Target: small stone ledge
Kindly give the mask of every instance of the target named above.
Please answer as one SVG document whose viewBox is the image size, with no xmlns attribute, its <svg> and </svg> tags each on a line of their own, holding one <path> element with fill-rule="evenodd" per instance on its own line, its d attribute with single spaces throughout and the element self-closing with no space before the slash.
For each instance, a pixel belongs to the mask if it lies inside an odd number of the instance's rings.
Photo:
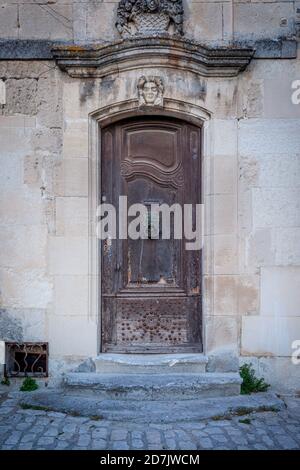
<svg viewBox="0 0 300 470">
<path fill-rule="evenodd" d="M 2 39 L 0 42 L 0 60 L 49 60 L 53 59 L 52 49 L 55 43 L 53 41 L 39 40 L 24 40 L 6 39 Z"/>
<path fill-rule="evenodd" d="M 255 49 L 254 58 L 257 59 L 292 59 L 297 58 L 297 43 L 296 39 L 290 39 L 282 38 L 275 40 L 270 40 L 266 39 L 254 41 L 248 41 L 238 42 L 238 45 L 245 47 L 251 48 Z"/>
<path fill-rule="evenodd" d="M 63 51 L 68 51 L 68 58 L 73 51 L 73 60 L 76 52 L 91 51 L 102 50 L 112 45 L 98 44 L 77 45 L 71 42 L 57 43 L 57 41 L 45 40 L 4 39 L 0 39 L 0 60 L 53 60 L 54 56 L 63 60 Z M 249 49 L 253 51 L 253 57 L 256 59 L 291 59 L 297 57 L 297 40 L 293 38 L 290 39 L 284 38 L 269 40 L 267 39 L 252 41 L 245 40 L 236 42 L 234 47 L 228 47 L 227 50 L 242 50 Z M 217 51 L 226 50 L 226 48 L 215 47 L 210 49 L 208 46 L 200 46 L 206 50 Z M 197 47 L 197 43 L 192 41 L 181 41 L 188 43 Z M 126 41 L 121 40 L 114 44 L 121 44 L 125 42 L 130 42 L 129 39 Z M 134 38 L 131 42 L 136 41 Z"/>
</svg>

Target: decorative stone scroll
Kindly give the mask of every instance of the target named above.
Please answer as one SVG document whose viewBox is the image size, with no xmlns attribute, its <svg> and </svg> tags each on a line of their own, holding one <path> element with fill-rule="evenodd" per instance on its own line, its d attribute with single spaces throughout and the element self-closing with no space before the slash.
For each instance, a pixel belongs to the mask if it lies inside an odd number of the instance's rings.
<svg viewBox="0 0 300 470">
<path fill-rule="evenodd" d="M 163 82 L 161 78 L 157 76 L 143 76 L 139 78 L 137 86 L 138 92 L 139 106 L 156 106 L 163 107 L 163 99 L 164 87 Z"/>
<path fill-rule="evenodd" d="M 120 0 L 118 8 L 116 26 L 122 37 L 129 37 L 138 35 L 149 36 L 164 34 L 172 34 L 183 35 L 183 9 L 182 0 Z"/>
</svg>

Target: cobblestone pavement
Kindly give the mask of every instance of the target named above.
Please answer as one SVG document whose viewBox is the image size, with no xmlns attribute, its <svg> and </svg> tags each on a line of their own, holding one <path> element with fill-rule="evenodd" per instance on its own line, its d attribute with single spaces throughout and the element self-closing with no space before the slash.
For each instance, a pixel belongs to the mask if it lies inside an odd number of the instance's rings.
<svg viewBox="0 0 300 470">
<path fill-rule="evenodd" d="M 70 449 L 125 450 L 130 449 L 153 450 L 174 449 L 178 450 L 231 449 L 300 449 L 300 399 L 287 401 L 288 406 L 286 410 L 278 412 L 266 412 L 254 413 L 244 416 L 236 416 L 231 419 L 182 423 L 141 425 L 130 422 L 121 423 L 67 415 L 63 413 L 20 408 L 17 401 L 13 399 L 6 399 L 0 406 L 0 446 L 1 450 L 20 449 L 24 450 L 37 449 Z"/>
</svg>

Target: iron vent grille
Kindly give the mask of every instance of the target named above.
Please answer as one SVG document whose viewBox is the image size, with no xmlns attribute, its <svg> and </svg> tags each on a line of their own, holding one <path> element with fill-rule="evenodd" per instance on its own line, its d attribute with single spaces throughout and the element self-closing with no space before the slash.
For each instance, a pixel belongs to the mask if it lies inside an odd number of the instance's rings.
<svg viewBox="0 0 300 470">
<path fill-rule="evenodd" d="M 35 377 L 48 377 L 48 343 L 42 342 L 25 342 L 21 343 L 15 342 L 5 342 L 5 349 L 6 360 L 5 375 L 8 377 L 24 377 L 28 376 Z"/>
</svg>

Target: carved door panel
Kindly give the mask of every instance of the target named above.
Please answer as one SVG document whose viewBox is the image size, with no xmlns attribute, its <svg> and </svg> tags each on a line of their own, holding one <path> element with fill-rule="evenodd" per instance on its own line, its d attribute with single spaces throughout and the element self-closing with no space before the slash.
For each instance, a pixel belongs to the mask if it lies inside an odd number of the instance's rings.
<svg viewBox="0 0 300 470">
<path fill-rule="evenodd" d="M 185 251 L 186 240 L 174 239 L 173 228 L 169 240 L 162 239 L 161 233 L 151 234 L 151 227 L 155 223 L 148 215 L 144 223 L 149 235 L 147 239 L 106 240 L 102 242 L 102 351 L 154 353 L 161 352 L 201 351 L 201 251 Z M 105 128 L 102 135 L 102 166 L 101 171 L 102 199 L 118 208 L 119 196 L 127 196 L 129 208 L 132 204 L 141 203 L 148 207 L 153 203 L 173 205 L 194 204 L 201 202 L 201 164 L 200 129 L 194 126 L 175 119 L 168 119 L 151 117 L 126 120 Z"/>
</svg>

